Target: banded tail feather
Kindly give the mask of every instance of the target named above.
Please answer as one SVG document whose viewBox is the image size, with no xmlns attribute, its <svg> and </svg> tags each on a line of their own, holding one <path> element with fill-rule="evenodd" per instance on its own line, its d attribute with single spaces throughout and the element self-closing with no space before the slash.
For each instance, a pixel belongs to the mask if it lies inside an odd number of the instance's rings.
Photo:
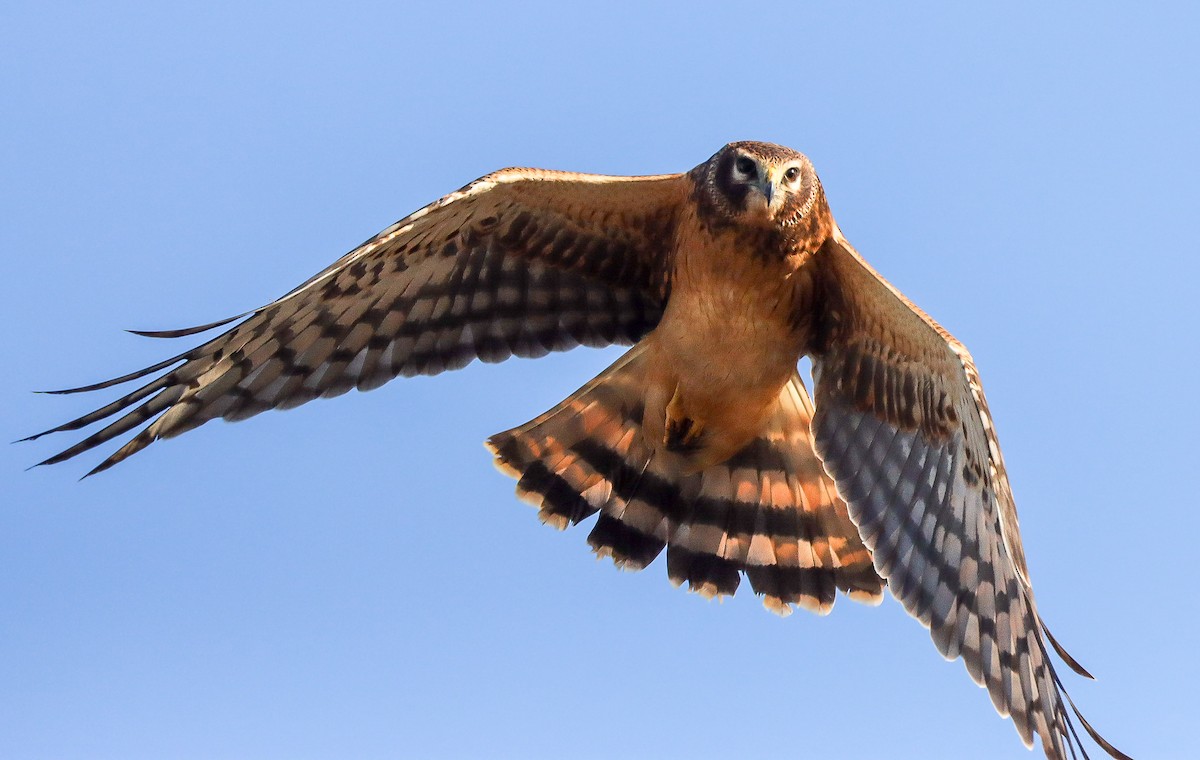
<svg viewBox="0 0 1200 760">
<path fill-rule="evenodd" d="M 587 539 L 596 555 L 610 557 L 618 567 L 640 571 L 666 549 L 669 579 L 709 598 L 734 594 L 744 574 L 767 608 L 785 616 L 797 605 L 823 615 L 832 609 L 838 588 L 850 598 L 874 605 L 881 601 L 884 584 L 813 448 L 810 429 L 813 408 L 798 374 L 786 384 L 759 435 L 731 458 L 693 473 L 685 453 L 670 451 L 643 433 L 646 356 L 640 345 L 557 406 L 524 425 L 491 437 L 486 444 L 495 456 L 498 469 L 517 480 L 517 495 L 537 508 L 541 521 L 562 530 L 600 513 Z"/>
</svg>

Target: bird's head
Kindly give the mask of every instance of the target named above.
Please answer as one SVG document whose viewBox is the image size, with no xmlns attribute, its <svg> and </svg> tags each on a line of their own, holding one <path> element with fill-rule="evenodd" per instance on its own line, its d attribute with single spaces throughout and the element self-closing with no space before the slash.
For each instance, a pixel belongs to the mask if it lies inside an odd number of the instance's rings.
<svg viewBox="0 0 1200 760">
<path fill-rule="evenodd" d="M 811 234 L 829 228 L 822 217 L 829 217 L 820 182 L 809 159 L 798 151 L 771 143 L 744 141 L 728 144 L 695 170 L 701 208 L 719 226 L 775 228 L 787 233 Z"/>
</svg>

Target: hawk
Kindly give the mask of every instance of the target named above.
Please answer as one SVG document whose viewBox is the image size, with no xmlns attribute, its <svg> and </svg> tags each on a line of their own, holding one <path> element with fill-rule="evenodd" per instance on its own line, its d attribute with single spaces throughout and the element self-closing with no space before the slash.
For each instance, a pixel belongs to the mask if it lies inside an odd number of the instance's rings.
<svg viewBox="0 0 1200 760">
<path fill-rule="evenodd" d="M 1062 760 L 1083 748 L 1071 714 L 1112 757 L 1126 757 L 1093 730 L 1070 702 L 1050 659 L 1051 649 L 1075 672 L 1089 676 L 1053 638 L 1038 615 L 1003 457 L 973 359 L 962 344 L 882 278 L 841 235 L 811 162 L 799 152 L 768 143 L 737 141 L 687 173 L 623 178 L 512 167 L 486 175 L 390 226 L 287 294 L 259 309 L 199 327 L 140 334 L 168 339 L 233 326 L 203 344 L 139 371 L 62 393 L 91 391 L 152 377 L 128 395 L 45 433 L 75 430 L 115 415 L 116 420 L 41 464 L 62 462 L 149 422 L 88 474 L 107 469 L 147 446 L 215 419 L 237 420 L 348 391 L 372 389 L 399 375 L 435 374 L 479 360 L 494 362 L 583 346 L 633 345 L 619 360 L 547 413 L 487 440 L 499 469 L 517 479 L 517 491 L 549 525 L 564 529 L 598 514 L 587 540 L 595 552 L 626 568 L 643 569 L 665 550 L 669 579 L 707 597 L 732 595 L 744 576 L 769 609 L 786 614 L 795 606 L 828 614 L 839 591 L 854 600 L 877 605 L 886 587 L 928 631 L 946 659 L 959 659 L 1030 748 L 1039 736 L 1047 758 Z M 796 367 L 805 354 L 812 359 L 814 395 L 811 399 Z"/>
</svg>

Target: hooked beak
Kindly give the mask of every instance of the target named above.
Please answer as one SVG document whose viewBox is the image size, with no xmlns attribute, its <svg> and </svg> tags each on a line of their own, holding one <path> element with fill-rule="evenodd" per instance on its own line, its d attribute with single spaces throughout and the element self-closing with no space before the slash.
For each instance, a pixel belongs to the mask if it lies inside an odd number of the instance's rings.
<svg viewBox="0 0 1200 760">
<path fill-rule="evenodd" d="M 761 172 L 753 186 L 763 195 L 767 209 L 771 208 L 772 203 L 775 190 L 775 183 L 774 179 L 769 172 Z"/>
<path fill-rule="evenodd" d="M 765 197 L 768 207 L 771 205 L 774 189 L 774 183 L 769 178 L 765 178 L 760 183 L 760 189 Z"/>
</svg>

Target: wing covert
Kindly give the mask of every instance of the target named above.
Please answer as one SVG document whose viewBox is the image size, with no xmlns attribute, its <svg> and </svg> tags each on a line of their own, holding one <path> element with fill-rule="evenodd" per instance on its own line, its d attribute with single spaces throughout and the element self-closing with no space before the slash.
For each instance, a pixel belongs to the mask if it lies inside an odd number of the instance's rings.
<svg viewBox="0 0 1200 760">
<path fill-rule="evenodd" d="M 63 393 L 97 390 L 168 370 L 131 393 L 87 415 L 34 436 L 78 429 L 133 407 L 113 423 L 41 464 L 61 462 L 157 418 L 89 474 L 108 468 L 160 438 L 174 436 L 218 417 L 236 421 L 273 408 L 290 408 L 318 397 L 375 388 L 397 375 L 434 374 L 466 365 L 475 358 L 494 363 L 510 356 L 535 357 L 576 345 L 631 344 L 656 325 L 669 290 L 667 262 L 679 205 L 687 192 L 685 176 L 612 177 L 528 169 L 506 169 L 486 176 L 396 222 L 278 300 L 244 315 L 191 329 L 141 333 L 153 337 L 179 337 L 244 320 L 202 345 L 142 370 Z"/>
</svg>

